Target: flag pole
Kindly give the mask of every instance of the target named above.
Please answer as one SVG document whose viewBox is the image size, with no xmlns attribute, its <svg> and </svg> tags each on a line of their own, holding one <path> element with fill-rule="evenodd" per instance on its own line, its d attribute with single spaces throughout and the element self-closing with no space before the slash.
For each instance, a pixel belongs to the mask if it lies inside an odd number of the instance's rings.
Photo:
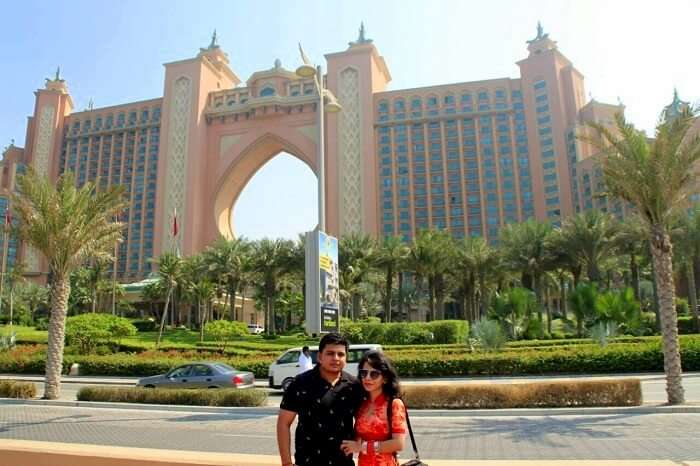
<svg viewBox="0 0 700 466">
<path fill-rule="evenodd" d="M 3 237 L 2 264 L 0 270 L 0 315 L 2 315 L 2 304 L 4 288 L 5 274 L 6 270 L 7 254 L 9 247 L 8 241 L 9 231 L 9 226 L 11 223 L 10 211 L 10 207 L 9 202 L 5 212 L 5 219 Z M 9 326 L 12 327 L 12 316 L 10 316 Z"/>
</svg>

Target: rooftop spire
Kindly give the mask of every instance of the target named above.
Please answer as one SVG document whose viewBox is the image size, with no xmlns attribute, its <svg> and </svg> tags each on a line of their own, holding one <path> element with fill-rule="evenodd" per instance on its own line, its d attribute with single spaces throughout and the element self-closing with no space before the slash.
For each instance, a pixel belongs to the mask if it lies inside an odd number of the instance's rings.
<svg viewBox="0 0 700 466">
<path fill-rule="evenodd" d="M 363 22 L 362 21 L 359 29 L 358 38 L 356 41 L 352 42 L 349 43 L 350 46 L 355 45 L 370 43 L 372 42 L 372 39 L 368 39 L 366 36 L 366 30 Z"/>
<path fill-rule="evenodd" d="M 59 81 L 60 79 L 60 66 L 58 66 L 56 70 L 55 77 L 54 81 Z"/>
<path fill-rule="evenodd" d="M 212 36 L 211 41 L 208 47 L 210 49 L 218 48 L 219 47 L 218 43 L 218 39 L 216 29 L 214 29 Z"/>
<path fill-rule="evenodd" d="M 538 19 L 537 28 L 537 34 L 535 38 L 526 42 L 530 43 L 530 44 L 540 40 L 547 39 L 548 37 L 548 33 L 544 33 L 543 28 L 540 21 Z"/>
</svg>

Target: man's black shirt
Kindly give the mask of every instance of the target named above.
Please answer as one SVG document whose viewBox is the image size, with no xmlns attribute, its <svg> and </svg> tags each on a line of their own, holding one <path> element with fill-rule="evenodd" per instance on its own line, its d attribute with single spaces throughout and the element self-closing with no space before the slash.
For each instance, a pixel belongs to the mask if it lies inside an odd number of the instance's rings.
<svg viewBox="0 0 700 466">
<path fill-rule="evenodd" d="M 340 448 L 342 440 L 354 439 L 353 417 L 363 398 L 363 390 L 358 381 L 348 373 L 343 372 L 339 381 L 333 386 L 321 377 L 319 366 L 298 375 L 285 391 L 280 408 L 286 410 L 296 412 L 299 417 L 295 435 L 295 463 L 300 466 L 353 466 L 352 456 L 346 456 Z"/>
</svg>

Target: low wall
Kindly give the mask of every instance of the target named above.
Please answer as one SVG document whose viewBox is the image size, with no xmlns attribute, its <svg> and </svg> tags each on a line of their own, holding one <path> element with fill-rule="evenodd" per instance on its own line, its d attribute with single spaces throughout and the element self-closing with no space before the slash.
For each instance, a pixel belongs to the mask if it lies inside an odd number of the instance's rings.
<svg viewBox="0 0 700 466">
<path fill-rule="evenodd" d="M 279 466 L 280 462 L 278 456 L 243 454 L 213 453 L 121 447 L 0 439 L 0 465 L 17 466 Z M 425 459 L 430 466 L 553 466 L 557 465 L 568 466 L 676 466 L 680 464 L 672 461 L 642 461 L 638 460 L 624 461 L 583 461 L 577 460 L 559 461 L 515 461 L 511 460 L 501 461 L 433 460 Z M 685 466 L 700 466 L 699 462 L 681 462 Z"/>
</svg>

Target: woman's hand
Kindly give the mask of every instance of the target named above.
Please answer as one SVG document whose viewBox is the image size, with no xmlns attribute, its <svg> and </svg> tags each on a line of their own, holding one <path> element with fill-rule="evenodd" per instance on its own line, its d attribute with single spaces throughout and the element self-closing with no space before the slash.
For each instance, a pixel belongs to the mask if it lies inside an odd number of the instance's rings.
<svg viewBox="0 0 700 466">
<path fill-rule="evenodd" d="M 344 440 L 341 445 L 341 450 L 347 455 L 354 453 L 361 453 L 361 441 Z"/>
</svg>

